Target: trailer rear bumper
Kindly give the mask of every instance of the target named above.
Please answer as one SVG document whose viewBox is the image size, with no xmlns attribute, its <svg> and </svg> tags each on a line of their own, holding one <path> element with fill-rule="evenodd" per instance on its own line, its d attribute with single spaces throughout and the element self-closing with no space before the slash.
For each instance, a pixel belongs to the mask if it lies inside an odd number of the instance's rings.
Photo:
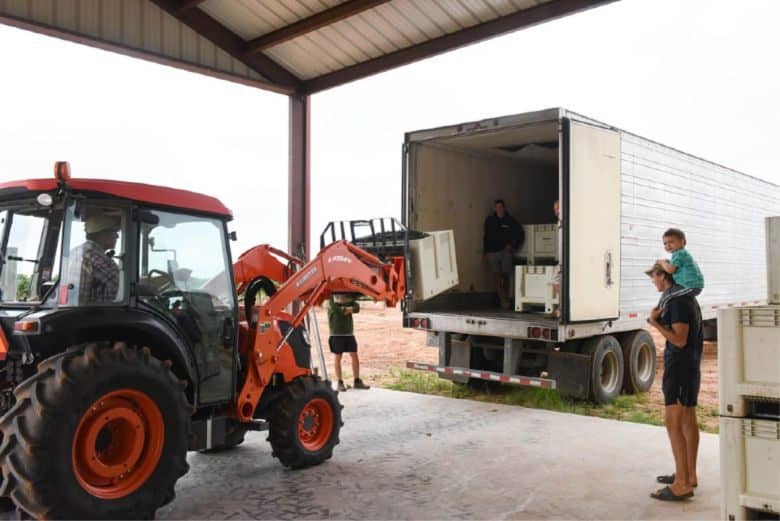
<svg viewBox="0 0 780 521">
<path fill-rule="evenodd" d="M 430 364 L 408 361 L 405 366 L 410 369 L 434 372 L 439 374 L 466 377 L 508 384 L 538 388 L 547 389 L 556 389 L 557 385 L 556 381 L 552 379 L 514 375 L 506 375 L 501 373 L 482 370 L 477 370 L 458 367 L 441 367 Z"/>
</svg>

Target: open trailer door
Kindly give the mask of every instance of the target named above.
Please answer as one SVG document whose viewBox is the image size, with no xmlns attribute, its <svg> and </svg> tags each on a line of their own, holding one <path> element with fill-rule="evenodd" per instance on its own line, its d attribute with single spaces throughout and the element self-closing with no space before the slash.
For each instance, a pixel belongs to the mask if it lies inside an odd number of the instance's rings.
<svg viewBox="0 0 780 521">
<path fill-rule="evenodd" d="M 614 130 L 564 118 L 563 123 L 563 167 L 564 271 L 562 296 L 564 300 L 563 314 L 565 322 L 585 322 L 617 319 L 619 315 L 620 274 L 621 255 L 620 248 L 621 221 L 620 192 L 620 134 Z"/>
</svg>

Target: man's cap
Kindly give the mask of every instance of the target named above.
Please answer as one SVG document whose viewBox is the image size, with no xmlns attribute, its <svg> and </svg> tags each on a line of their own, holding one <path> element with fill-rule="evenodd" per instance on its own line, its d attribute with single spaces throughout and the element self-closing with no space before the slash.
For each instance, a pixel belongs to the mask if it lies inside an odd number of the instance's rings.
<svg viewBox="0 0 780 521">
<path fill-rule="evenodd" d="M 121 228 L 121 220 L 117 217 L 102 215 L 94 215 L 86 217 L 85 222 L 85 230 L 87 234 L 93 234 L 108 230 L 117 231 Z"/>
<path fill-rule="evenodd" d="M 644 273 L 649 276 L 651 276 L 655 274 L 662 274 L 666 273 L 666 272 L 663 266 L 660 262 L 656 262 L 650 269 L 645 271 Z"/>
</svg>

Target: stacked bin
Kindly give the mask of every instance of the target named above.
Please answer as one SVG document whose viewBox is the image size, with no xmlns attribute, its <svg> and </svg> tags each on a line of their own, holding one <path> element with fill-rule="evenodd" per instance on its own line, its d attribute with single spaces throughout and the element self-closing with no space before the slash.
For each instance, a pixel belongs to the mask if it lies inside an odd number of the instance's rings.
<svg viewBox="0 0 780 521">
<path fill-rule="evenodd" d="M 776 241 L 780 227 L 780 218 L 771 218 L 767 223 L 769 282 L 769 305 L 726 309 L 718 312 L 718 351 L 720 414 L 721 506 L 722 518 L 729 521 L 752 519 L 780 519 L 780 302 L 776 301 L 780 292 L 776 286 L 780 281 L 773 273 L 780 261 L 780 241 Z"/>
</svg>

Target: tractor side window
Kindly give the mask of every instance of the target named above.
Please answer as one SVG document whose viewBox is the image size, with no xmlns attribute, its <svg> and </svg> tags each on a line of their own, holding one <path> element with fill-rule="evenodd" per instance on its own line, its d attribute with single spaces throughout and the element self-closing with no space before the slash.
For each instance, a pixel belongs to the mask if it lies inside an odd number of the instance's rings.
<svg viewBox="0 0 780 521">
<path fill-rule="evenodd" d="M 38 296 L 32 284 L 39 262 L 39 252 L 46 219 L 43 215 L 28 214 L 20 211 L 14 213 L 7 231 L 8 236 L 4 251 L 2 278 L 0 285 L 3 300 L 7 302 L 24 302 L 37 300 Z M 9 214 L 5 211 L 2 218 L 4 226 L 9 218 Z"/>
<path fill-rule="evenodd" d="M 201 380 L 200 389 L 200 403 L 210 403 L 230 398 L 232 392 L 235 337 L 235 299 L 230 272 L 229 257 L 223 220 L 159 211 L 146 211 L 140 223 L 140 251 L 138 281 L 139 299 L 166 315 L 176 324 L 193 351 Z"/>
<path fill-rule="evenodd" d="M 65 224 L 65 244 L 61 252 L 63 280 L 60 290 L 60 303 L 64 305 L 96 305 L 123 302 L 125 298 L 125 278 L 124 258 L 127 223 L 127 212 L 123 209 L 100 205 L 73 204 L 67 209 Z"/>
<path fill-rule="evenodd" d="M 152 212 L 160 221 L 156 224 L 142 223 L 140 271 L 140 279 L 159 292 L 168 290 L 191 291 L 203 292 L 213 297 L 215 305 L 232 307 L 234 298 L 229 275 L 229 266 L 222 222 L 214 219 L 180 215 L 163 212 Z"/>
</svg>

